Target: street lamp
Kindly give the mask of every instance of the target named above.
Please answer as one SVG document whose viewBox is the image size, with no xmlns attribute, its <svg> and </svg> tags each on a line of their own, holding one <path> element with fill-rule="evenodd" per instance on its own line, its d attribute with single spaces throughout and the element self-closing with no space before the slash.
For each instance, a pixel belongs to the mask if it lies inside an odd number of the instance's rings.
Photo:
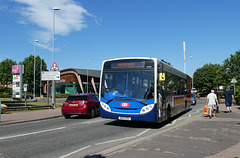
<svg viewBox="0 0 240 158">
<path fill-rule="evenodd" d="M 40 100 L 41 98 L 41 92 L 42 82 L 41 78 L 42 66 L 42 59 L 41 57 L 40 70 Z"/>
<path fill-rule="evenodd" d="M 34 92 L 33 97 L 35 100 L 35 62 L 36 48 L 36 42 L 39 42 L 39 40 L 35 40 L 34 43 Z"/>
<path fill-rule="evenodd" d="M 192 56 L 190 56 L 190 58 L 192 62 L 192 90 L 194 88 L 193 85 L 193 65 Z"/>
<path fill-rule="evenodd" d="M 54 61 L 54 57 L 55 49 L 54 51 L 55 45 L 55 12 L 56 10 L 60 10 L 60 8 L 58 7 L 54 7 L 53 10 L 53 64 L 55 60 Z M 55 82 L 56 81 L 52 80 L 52 104 L 55 109 L 55 102 L 56 104 L 55 97 Z"/>
</svg>

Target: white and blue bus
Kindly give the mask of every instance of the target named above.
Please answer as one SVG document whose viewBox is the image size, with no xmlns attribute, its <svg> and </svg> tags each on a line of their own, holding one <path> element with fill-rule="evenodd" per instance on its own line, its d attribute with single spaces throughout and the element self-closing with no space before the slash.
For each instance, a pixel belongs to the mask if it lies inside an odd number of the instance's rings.
<svg viewBox="0 0 240 158">
<path fill-rule="evenodd" d="M 169 119 L 173 116 L 187 110 L 191 104 L 191 77 L 167 64 L 154 58 L 149 58 L 135 57 L 133 58 L 122 58 L 107 60 L 103 61 L 100 82 L 100 89 L 99 93 L 100 103 L 100 116 L 104 118 L 108 118 L 122 120 L 137 121 L 160 122 Z"/>
</svg>

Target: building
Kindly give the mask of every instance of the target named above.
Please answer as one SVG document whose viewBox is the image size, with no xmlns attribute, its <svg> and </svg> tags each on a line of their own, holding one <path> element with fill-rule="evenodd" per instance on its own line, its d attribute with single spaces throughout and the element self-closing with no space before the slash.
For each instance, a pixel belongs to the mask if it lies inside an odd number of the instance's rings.
<svg viewBox="0 0 240 158">
<path fill-rule="evenodd" d="M 60 80 L 56 81 L 56 87 L 55 85 L 56 93 L 57 94 L 66 94 L 87 93 L 93 93 L 97 94 L 99 93 L 100 73 L 102 71 L 98 70 L 92 70 L 80 69 L 68 68 L 70 69 L 65 69 L 60 71 Z M 47 87 L 45 85 L 45 91 Z M 50 84 L 51 86 L 51 81 Z M 88 87 L 87 85 L 88 82 Z"/>
</svg>

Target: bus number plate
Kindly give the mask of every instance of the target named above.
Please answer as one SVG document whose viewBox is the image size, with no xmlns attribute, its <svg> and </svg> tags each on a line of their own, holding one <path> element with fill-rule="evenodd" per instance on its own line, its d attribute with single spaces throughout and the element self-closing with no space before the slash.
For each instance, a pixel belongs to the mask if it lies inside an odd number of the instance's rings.
<svg viewBox="0 0 240 158">
<path fill-rule="evenodd" d="M 118 119 L 120 120 L 124 120 L 131 121 L 131 117 L 125 117 L 119 116 Z"/>
</svg>

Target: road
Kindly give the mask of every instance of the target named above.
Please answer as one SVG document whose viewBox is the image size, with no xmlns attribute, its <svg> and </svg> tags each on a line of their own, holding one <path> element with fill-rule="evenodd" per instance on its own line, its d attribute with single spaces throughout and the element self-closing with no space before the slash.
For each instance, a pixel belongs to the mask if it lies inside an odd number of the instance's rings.
<svg viewBox="0 0 240 158">
<path fill-rule="evenodd" d="M 21 157 L 29 157 L 33 158 L 50 157 L 54 158 L 57 157 L 61 158 L 70 157 L 81 157 L 113 148 L 122 144 L 127 144 L 145 139 L 154 134 L 161 132 L 166 132 L 175 126 L 181 126 L 185 122 L 191 120 L 191 118 L 199 114 L 202 110 L 202 103 L 195 105 L 188 112 L 175 118 L 170 124 L 165 123 L 157 124 L 142 122 L 127 122 L 105 119 L 99 117 L 92 119 L 77 117 L 70 119 L 58 118 L 11 125 L 0 126 L 0 157 L 12 158 Z"/>
</svg>

